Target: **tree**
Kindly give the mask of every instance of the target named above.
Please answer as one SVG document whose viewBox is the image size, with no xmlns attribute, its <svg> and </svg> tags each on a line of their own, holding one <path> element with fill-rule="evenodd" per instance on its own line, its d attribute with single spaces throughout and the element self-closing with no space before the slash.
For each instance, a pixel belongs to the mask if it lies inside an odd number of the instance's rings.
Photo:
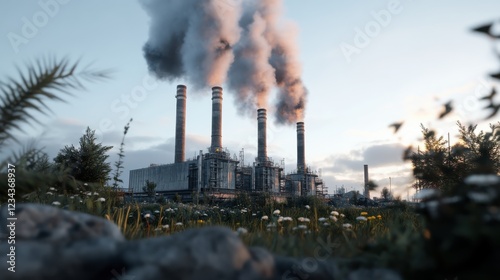
<svg viewBox="0 0 500 280">
<path fill-rule="evenodd" d="M 381 197 L 386 200 L 388 200 L 392 199 L 393 196 L 389 189 L 386 187 L 384 187 L 381 192 Z"/>
<path fill-rule="evenodd" d="M 482 131 L 476 132 L 476 125 L 464 126 L 459 122 L 457 122 L 460 134 L 459 138 L 460 142 L 452 146 L 447 147 L 448 143 L 442 137 L 437 137 L 434 132 L 422 126 L 422 133 L 424 137 L 425 147 L 423 151 L 418 151 L 410 156 L 413 166 L 413 172 L 418 182 L 414 186 L 419 189 L 426 188 L 431 188 L 438 189 L 446 193 L 450 192 L 452 187 L 458 185 L 465 177 L 474 172 L 499 174 L 500 170 L 500 142 L 495 139 L 496 135 L 500 134 L 500 122 L 497 124 L 490 124 L 491 132 L 486 133 Z"/>
<path fill-rule="evenodd" d="M 150 197 L 154 197 L 155 195 L 155 190 L 157 186 L 158 185 L 154 182 L 147 180 L 146 179 L 145 186 L 143 187 L 143 191 Z"/>
<path fill-rule="evenodd" d="M 61 167 L 70 169 L 70 173 L 75 179 L 83 182 L 104 184 L 109 178 L 109 174 L 111 170 L 110 164 L 105 161 L 110 156 L 106 154 L 113 146 L 104 146 L 100 143 L 96 143 L 95 131 L 87 127 L 85 134 L 80 139 L 78 149 L 72 145 L 63 147 L 54 159 L 54 162 Z"/>
</svg>

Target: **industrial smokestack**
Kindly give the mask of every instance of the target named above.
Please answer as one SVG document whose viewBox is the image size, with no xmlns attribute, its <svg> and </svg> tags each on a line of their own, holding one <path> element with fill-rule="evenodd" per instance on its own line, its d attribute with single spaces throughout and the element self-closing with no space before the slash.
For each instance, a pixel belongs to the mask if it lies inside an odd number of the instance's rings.
<svg viewBox="0 0 500 280">
<path fill-rule="evenodd" d="M 261 108 L 257 110 L 258 130 L 258 161 L 260 162 L 264 162 L 268 160 L 267 157 L 267 137 L 266 133 L 267 121 L 267 114 L 266 109 Z"/>
<path fill-rule="evenodd" d="M 184 85 L 177 85 L 177 92 L 176 97 L 177 101 L 176 108 L 176 124 L 175 147 L 175 163 L 185 162 L 185 132 L 186 110 L 186 100 L 187 94 L 186 96 L 187 87 Z"/>
<path fill-rule="evenodd" d="M 305 134 L 304 136 L 305 131 L 304 126 L 304 122 L 298 122 L 297 125 L 297 171 L 300 172 L 305 172 L 306 167 L 305 166 Z"/>
<path fill-rule="evenodd" d="M 369 180 L 368 169 L 368 165 L 364 165 L 364 196 L 368 198 L 369 198 L 369 185 L 368 187 Z"/>
<path fill-rule="evenodd" d="M 212 88 L 212 124 L 211 147 L 211 152 L 216 152 L 221 150 L 222 146 L 222 99 L 223 91 L 221 87 L 216 86 Z"/>
</svg>

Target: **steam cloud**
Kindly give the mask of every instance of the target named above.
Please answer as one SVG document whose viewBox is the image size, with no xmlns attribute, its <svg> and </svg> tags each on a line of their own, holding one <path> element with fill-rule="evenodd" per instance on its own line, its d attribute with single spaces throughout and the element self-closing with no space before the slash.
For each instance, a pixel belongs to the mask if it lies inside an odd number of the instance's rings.
<svg viewBox="0 0 500 280">
<path fill-rule="evenodd" d="M 301 80 L 301 66 L 298 60 L 298 51 L 295 44 L 296 29 L 290 24 L 282 20 L 282 0 L 143 0 L 142 3 L 151 18 L 149 39 L 143 48 L 150 72 L 160 79 L 174 80 L 180 78 L 185 78 L 195 87 L 200 89 L 209 85 L 221 85 L 226 82 L 231 92 L 236 94 L 236 104 L 242 113 L 254 115 L 257 108 L 267 107 L 270 90 L 278 87 L 275 114 L 277 123 L 288 124 L 303 120 L 307 91 Z"/>
</svg>

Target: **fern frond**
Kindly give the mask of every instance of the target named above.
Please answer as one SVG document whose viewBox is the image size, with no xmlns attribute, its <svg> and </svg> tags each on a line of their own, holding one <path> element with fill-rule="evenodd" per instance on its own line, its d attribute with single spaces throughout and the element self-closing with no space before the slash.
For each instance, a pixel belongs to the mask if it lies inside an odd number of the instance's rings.
<svg viewBox="0 0 500 280">
<path fill-rule="evenodd" d="M 91 81 L 109 78 L 109 71 L 98 71 L 85 68 L 81 71 L 77 72 L 79 62 L 70 63 L 68 59 L 49 58 L 44 60 L 37 60 L 34 64 L 26 66 L 28 71 L 24 72 L 18 69 L 19 79 L 7 78 L 7 82 L 0 82 L 0 147 L 9 139 L 18 142 L 13 135 L 14 131 L 23 131 L 21 125 L 25 123 L 39 122 L 32 113 L 37 112 L 44 114 L 51 113 L 51 109 L 47 106 L 46 101 L 51 100 L 65 102 L 61 95 L 74 95 L 69 90 L 84 89 L 83 81 Z"/>
</svg>

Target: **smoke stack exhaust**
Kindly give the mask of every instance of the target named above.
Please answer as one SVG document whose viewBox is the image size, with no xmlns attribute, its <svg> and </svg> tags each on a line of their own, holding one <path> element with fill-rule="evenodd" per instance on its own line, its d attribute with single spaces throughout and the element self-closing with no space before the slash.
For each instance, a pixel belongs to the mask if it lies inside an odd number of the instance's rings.
<svg viewBox="0 0 500 280">
<path fill-rule="evenodd" d="M 368 169 L 368 165 L 364 165 L 364 196 L 368 198 L 369 198 L 369 185 L 368 187 L 369 180 Z"/>
<path fill-rule="evenodd" d="M 185 85 L 177 85 L 177 92 L 176 97 L 177 101 L 176 106 L 176 123 L 175 146 L 175 163 L 180 163 L 185 161 L 185 133 L 186 111 L 186 102 L 187 94 L 186 96 L 187 88 Z"/>
<path fill-rule="evenodd" d="M 305 166 L 305 135 L 304 122 L 298 122 L 297 125 L 297 171 L 306 173 L 305 172 L 306 167 Z"/>
<path fill-rule="evenodd" d="M 267 114 L 266 109 L 261 108 L 257 110 L 258 130 L 258 161 L 260 162 L 264 162 L 268 160 L 267 157 L 267 131 L 266 133 L 267 127 Z"/>
<path fill-rule="evenodd" d="M 222 146 L 222 101 L 223 89 L 217 86 L 212 88 L 212 124 L 211 147 L 211 152 L 216 152 L 221 150 Z"/>
</svg>

